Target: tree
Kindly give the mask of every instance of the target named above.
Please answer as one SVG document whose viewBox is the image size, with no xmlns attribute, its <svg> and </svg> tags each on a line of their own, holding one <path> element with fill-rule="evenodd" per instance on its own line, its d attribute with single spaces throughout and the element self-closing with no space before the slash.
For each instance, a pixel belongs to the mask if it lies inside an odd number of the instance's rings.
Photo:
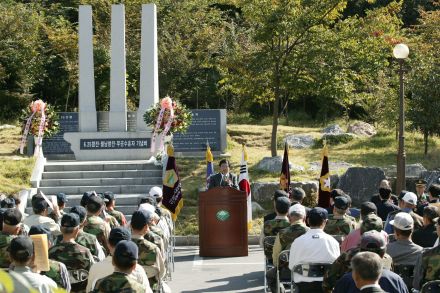
<svg viewBox="0 0 440 293">
<path fill-rule="evenodd" d="M 412 61 L 410 89 L 411 94 L 408 104 L 409 105 L 408 118 L 413 128 L 422 132 L 424 137 L 424 154 L 427 155 L 428 151 L 428 137 L 435 135 L 440 135 L 440 117 L 438 114 L 440 111 L 440 53 L 438 49 L 440 42 L 440 33 L 438 29 L 440 25 L 440 10 L 429 12 L 422 12 L 422 24 L 414 28 L 410 48 L 414 49 Z"/>
</svg>

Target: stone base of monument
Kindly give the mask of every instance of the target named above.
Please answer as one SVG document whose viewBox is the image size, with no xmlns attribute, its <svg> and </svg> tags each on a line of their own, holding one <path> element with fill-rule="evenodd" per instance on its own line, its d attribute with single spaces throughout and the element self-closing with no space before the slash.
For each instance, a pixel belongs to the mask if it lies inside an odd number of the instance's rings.
<svg viewBox="0 0 440 293">
<path fill-rule="evenodd" d="M 70 144 L 76 160 L 83 161 L 99 161 L 122 160 L 144 160 L 151 157 L 150 146 L 151 148 L 151 131 L 147 131 L 143 132 L 68 132 L 64 133 L 64 139 Z"/>
</svg>

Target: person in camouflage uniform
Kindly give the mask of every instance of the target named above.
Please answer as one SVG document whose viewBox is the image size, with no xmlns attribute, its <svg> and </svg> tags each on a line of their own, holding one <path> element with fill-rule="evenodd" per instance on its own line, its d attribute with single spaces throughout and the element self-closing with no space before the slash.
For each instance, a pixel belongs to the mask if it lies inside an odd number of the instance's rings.
<svg viewBox="0 0 440 293">
<path fill-rule="evenodd" d="M 89 249 L 94 257 L 95 261 L 101 261 L 105 258 L 105 254 L 103 248 L 97 239 L 95 235 L 88 233 L 83 231 L 83 227 L 85 226 L 86 222 L 87 211 L 84 207 L 80 206 L 75 206 L 71 208 L 70 212 L 78 215 L 80 219 L 80 227 L 79 232 L 75 240 L 79 244 Z M 61 241 L 62 237 L 58 239 Z"/>
<path fill-rule="evenodd" d="M 93 292 L 112 293 L 128 292 L 135 293 L 144 293 L 148 289 L 139 283 L 130 275 L 134 270 L 136 266 L 139 252 L 138 248 L 134 242 L 127 240 L 122 240 L 116 245 L 113 257 L 113 263 L 115 267 L 115 271 L 110 275 L 102 279 L 98 280 Z"/>
<path fill-rule="evenodd" d="M 71 283 L 72 291 L 75 292 L 81 293 L 86 291 L 88 272 L 91 266 L 94 262 L 93 257 L 89 250 L 75 242 L 75 239 L 79 231 L 79 216 L 74 213 L 66 213 L 61 220 L 61 231 L 63 235 L 63 241 L 55 245 L 49 249 L 49 258 L 56 260 L 65 264 L 68 270 Z"/>
<path fill-rule="evenodd" d="M 144 269 L 149 279 L 150 284 L 152 287 L 157 286 L 158 281 L 160 281 L 164 277 L 165 273 L 165 268 L 164 261 L 162 255 L 158 246 L 150 242 L 144 238 L 145 234 L 149 231 L 149 224 L 152 219 L 152 214 L 144 210 L 139 210 L 134 212 L 131 219 L 132 237 L 132 241 L 138 246 L 139 250 L 139 257 L 138 262 Z"/>
<path fill-rule="evenodd" d="M 55 281 L 58 286 L 59 287 L 64 289 L 68 292 L 70 292 L 71 288 L 70 280 L 68 271 L 66 267 L 63 263 L 50 259 L 49 260 L 49 271 L 41 271 L 40 274 L 48 277 Z M 47 228 L 42 225 L 35 225 L 30 228 L 29 235 L 36 235 L 43 234 L 47 235 L 48 242 L 49 248 L 52 247 L 52 239 L 51 232 Z"/>
<path fill-rule="evenodd" d="M 346 214 L 348 210 L 349 206 L 349 202 L 347 197 L 343 196 L 339 196 L 334 199 L 334 203 L 333 214 L 330 214 L 327 224 L 325 225 L 324 232 L 331 235 L 347 235 L 356 228 L 356 220 L 352 217 Z"/>
<path fill-rule="evenodd" d="M 150 189 L 149 194 L 152 197 L 156 199 L 157 207 L 160 211 L 160 215 L 161 219 L 164 219 L 166 224 L 167 224 L 170 234 L 171 235 L 172 235 L 174 227 L 174 225 L 172 217 L 171 212 L 165 208 L 162 207 L 163 193 L 162 188 L 157 186 L 155 186 Z"/>
<path fill-rule="evenodd" d="M 266 273 L 267 282 L 272 292 L 277 292 L 276 283 L 276 279 L 277 267 L 280 266 L 280 273 L 282 277 L 290 275 L 290 271 L 288 268 L 287 263 L 283 265 L 278 263 L 279 254 L 284 250 L 289 250 L 292 243 L 296 238 L 304 234 L 304 233 L 310 229 L 305 225 L 305 221 L 306 213 L 305 207 L 300 204 L 295 204 L 289 208 L 288 215 L 290 226 L 279 231 L 276 237 L 273 249 L 272 256 L 274 267 L 268 270 Z M 280 292 L 284 292 L 284 288 L 282 285 L 280 288 Z"/>
<path fill-rule="evenodd" d="M 370 215 L 366 218 L 376 218 L 376 220 L 368 221 L 367 219 L 362 223 L 364 228 L 362 229 L 370 229 L 367 231 L 361 231 L 362 235 L 361 241 L 359 247 L 353 248 L 345 252 L 341 253 L 339 257 L 334 262 L 329 269 L 325 272 L 323 282 L 323 288 L 325 292 L 332 292 L 333 289 L 337 282 L 343 275 L 351 270 L 350 263 L 352 257 L 361 251 L 369 251 L 377 253 L 382 259 L 384 268 L 388 269 L 392 269 L 392 258 L 386 252 L 386 241 L 384 236 L 380 231 L 382 228 L 382 221 L 377 215 Z M 363 224 L 367 221 L 369 224 Z M 378 238 L 381 241 L 377 241 Z"/>
<path fill-rule="evenodd" d="M 107 215 L 108 214 L 115 218 L 120 226 L 125 226 L 127 223 L 126 219 L 124 215 L 124 214 L 119 211 L 115 210 L 116 200 L 115 202 L 115 197 L 114 193 L 110 191 L 106 191 L 103 195 L 104 197 L 107 201 L 105 202 Z"/>
<path fill-rule="evenodd" d="M 11 263 L 9 258 L 9 254 L 7 250 L 9 246 L 11 241 L 19 235 L 20 235 L 21 227 L 20 223 L 22 219 L 22 214 L 18 209 L 14 208 L 15 209 L 7 209 L 3 214 L 3 229 L 0 233 L 0 268 L 8 269 Z"/>
<path fill-rule="evenodd" d="M 431 281 L 436 280 L 440 280 L 440 245 L 437 246 L 432 248 L 428 248 L 424 250 L 417 260 L 415 266 L 414 272 L 413 287 L 419 291 L 425 283 Z M 440 216 L 436 223 L 436 230 L 439 237 L 440 237 Z"/>
<path fill-rule="evenodd" d="M 269 245 L 261 245 L 263 244 L 264 237 L 271 236 L 276 236 L 279 231 L 290 226 L 289 219 L 288 221 L 287 215 L 290 205 L 290 200 L 286 197 L 280 197 L 275 200 L 274 205 L 275 210 L 277 215 L 274 219 L 264 222 L 264 223 L 260 237 L 260 242 L 261 246 L 263 246 L 265 255 L 268 258 L 269 262 L 272 262 L 272 256 L 273 246 Z"/>
<path fill-rule="evenodd" d="M 88 199 L 87 206 L 87 212 L 88 214 L 86 218 L 86 223 L 84 227 L 83 226 L 83 231 L 91 234 L 95 236 L 100 244 L 105 250 L 106 255 L 109 250 L 108 244 L 107 240 L 108 240 L 109 233 L 111 228 L 107 222 L 98 216 L 100 215 L 104 205 L 104 201 L 98 196 L 92 196 Z"/>
</svg>

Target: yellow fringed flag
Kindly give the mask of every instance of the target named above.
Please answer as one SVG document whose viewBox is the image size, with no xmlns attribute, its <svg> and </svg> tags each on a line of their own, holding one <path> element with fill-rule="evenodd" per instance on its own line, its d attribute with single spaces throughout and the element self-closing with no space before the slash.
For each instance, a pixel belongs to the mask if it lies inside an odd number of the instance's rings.
<svg viewBox="0 0 440 293">
<path fill-rule="evenodd" d="M 171 213 L 173 220 L 175 221 L 180 211 L 183 206 L 183 197 L 181 189 L 181 184 L 175 159 L 174 154 L 174 150 L 172 145 L 168 145 L 167 150 L 168 158 L 167 162 L 166 169 L 163 179 L 163 198 L 162 205 L 168 209 Z"/>
</svg>

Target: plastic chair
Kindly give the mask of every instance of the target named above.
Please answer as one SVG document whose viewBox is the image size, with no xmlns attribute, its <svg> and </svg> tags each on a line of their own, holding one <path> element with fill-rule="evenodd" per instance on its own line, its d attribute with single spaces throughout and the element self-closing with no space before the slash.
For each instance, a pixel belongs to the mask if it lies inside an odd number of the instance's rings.
<svg viewBox="0 0 440 293">
<path fill-rule="evenodd" d="M 276 237 L 277 236 L 265 236 L 263 240 L 263 248 L 265 257 L 264 266 L 264 290 L 266 293 L 270 291 L 268 287 L 266 276 L 267 271 L 268 269 L 273 268 L 272 257 L 272 253 L 274 244 Z"/>
<path fill-rule="evenodd" d="M 292 285 L 293 281 L 291 272 L 289 275 L 289 278 L 285 279 L 280 277 L 281 271 L 282 270 L 289 270 L 288 266 L 289 260 L 290 250 L 283 250 L 280 254 L 278 258 L 277 277 L 277 293 L 279 293 L 281 284 L 285 287 L 286 284 L 290 290 L 290 292 L 294 292 L 292 290 Z"/>
<path fill-rule="evenodd" d="M 435 281 L 430 281 L 424 284 L 420 292 L 421 293 L 436 293 L 440 292 L 440 280 L 433 280 Z"/>
<path fill-rule="evenodd" d="M 409 291 L 411 291 L 412 287 L 412 284 L 414 276 L 414 270 L 415 266 L 413 265 L 394 265 L 394 267 L 393 271 L 401 277 L 405 283 Z"/>
</svg>

